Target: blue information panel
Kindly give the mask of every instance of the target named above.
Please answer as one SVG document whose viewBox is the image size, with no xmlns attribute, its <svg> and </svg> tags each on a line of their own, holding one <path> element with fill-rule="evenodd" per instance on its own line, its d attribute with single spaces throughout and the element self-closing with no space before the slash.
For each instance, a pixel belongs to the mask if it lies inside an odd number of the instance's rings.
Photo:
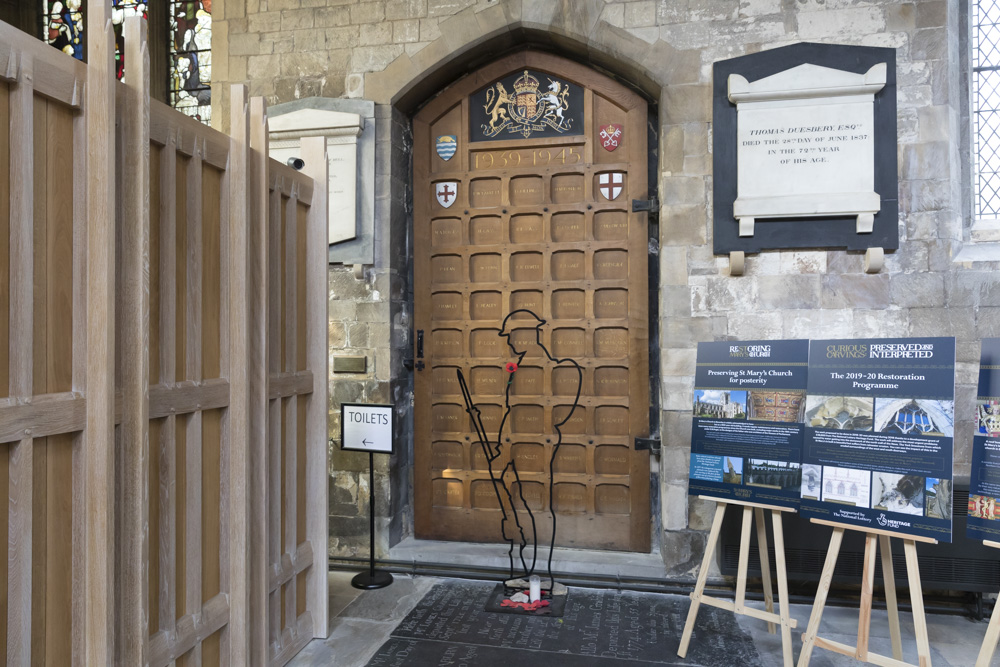
<svg viewBox="0 0 1000 667">
<path fill-rule="evenodd" d="M 808 355 L 808 340 L 782 341 L 703 342 L 698 345 L 693 411 L 692 449 L 689 476 L 689 493 L 774 505 L 797 507 L 801 483 L 800 461 L 803 433 Z"/>
<path fill-rule="evenodd" d="M 1000 541 L 1000 338 L 982 340 L 982 348 L 976 410 L 976 427 L 974 435 L 966 536 L 973 539 Z"/>
<path fill-rule="evenodd" d="M 813 340 L 810 344 L 808 390 L 802 463 L 801 515 L 853 525 L 933 538 L 946 542 L 951 540 L 951 494 L 953 454 L 955 338 L 909 338 L 899 339 Z"/>
</svg>

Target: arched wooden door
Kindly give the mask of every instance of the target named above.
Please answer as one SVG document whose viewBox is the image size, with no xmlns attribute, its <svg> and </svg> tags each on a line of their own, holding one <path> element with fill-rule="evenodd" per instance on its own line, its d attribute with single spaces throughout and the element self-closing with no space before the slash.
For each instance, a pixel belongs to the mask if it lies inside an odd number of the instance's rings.
<svg viewBox="0 0 1000 667">
<path fill-rule="evenodd" d="M 552 505 L 557 515 L 557 546 L 648 552 L 650 546 L 649 453 L 634 450 L 633 437 L 648 435 L 647 215 L 630 212 L 631 199 L 647 199 L 647 106 L 638 95 L 587 67 L 547 54 L 523 52 L 499 60 L 449 86 L 414 117 L 415 414 L 415 526 L 417 538 L 499 542 L 501 518 L 484 451 L 466 413 L 455 370 L 462 369 L 487 430 L 495 439 L 504 410 L 505 363 L 516 357 L 498 333 L 507 313 L 526 307 L 544 319 L 539 338 L 555 358 L 574 358 L 583 369 L 580 401 L 567 422 L 555 462 Z M 531 319 L 518 317 L 512 340 L 526 345 L 527 355 L 512 379 L 511 406 L 495 471 L 515 456 L 525 500 L 534 512 L 540 543 L 547 544 L 551 533 L 548 475 L 558 424 L 572 405 L 578 382 L 576 370 L 549 361 L 535 344 Z"/>
</svg>

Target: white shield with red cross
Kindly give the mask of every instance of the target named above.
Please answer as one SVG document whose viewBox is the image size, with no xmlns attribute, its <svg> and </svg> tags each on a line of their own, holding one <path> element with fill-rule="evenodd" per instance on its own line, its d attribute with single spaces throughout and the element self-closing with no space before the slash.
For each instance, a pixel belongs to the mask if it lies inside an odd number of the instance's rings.
<svg viewBox="0 0 1000 667">
<path fill-rule="evenodd" d="M 624 172 L 610 172 L 608 173 L 603 173 L 599 175 L 599 190 L 602 196 L 608 200 L 613 200 L 617 198 L 623 189 L 624 177 Z"/>
<path fill-rule="evenodd" d="M 445 182 L 439 182 L 435 184 L 435 192 L 438 203 L 445 208 L 449 208 L 457 199 L 458 181 L 447 181 Z"/>
</svg>

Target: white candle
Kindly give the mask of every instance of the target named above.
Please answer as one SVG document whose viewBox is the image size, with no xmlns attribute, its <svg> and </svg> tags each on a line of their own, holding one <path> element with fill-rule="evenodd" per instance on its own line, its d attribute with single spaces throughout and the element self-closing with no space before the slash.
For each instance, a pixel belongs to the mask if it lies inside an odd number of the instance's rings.
<svg viewBox="0 0 1000 667">
<path fill-rule="evenodd" d="M 529 579 L 529 599 L 532 603 L 540 600 L 540 579 L 538 575 L 531 575 Z"/>
</svg>

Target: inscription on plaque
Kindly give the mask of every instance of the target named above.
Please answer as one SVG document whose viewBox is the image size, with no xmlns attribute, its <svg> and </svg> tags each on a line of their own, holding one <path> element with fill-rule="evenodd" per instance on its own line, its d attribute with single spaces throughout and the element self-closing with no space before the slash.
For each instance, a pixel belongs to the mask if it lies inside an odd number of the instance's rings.
<svg viewBox="0 0 1000 667">
<path fill-rule="evenodd" d="M 471 469 L 478 471 L 488 471 L 489 467 L 489 463 L 483 450 L 483 448 L 480 442 L 476 441 L 471 443 L 470 447 Z"/>
<path fill-rule="evenodd" d="M 462 507 L 464 503 L 463 483 L 459 480 L 441 479 L 432 479 L 432 502 L 435 507 Z"/>
<path fill-rule="evenodd" d="M 555 290 L 552 295 L 552 313 L 554 318 L 559 319 L 583 319 L 585 315 L 585 292 L 582 290 L 574 290 Z"/>
<path fill-rule="evenodd" d="M 512 450 L 515 461 L 519 470 L 525 472 L 544 472 L 546 468 L 546 459 L 544 449 L 541 444 L 533 443 L 515 443 Z"/>
<path fill-rule="evenodd" d="M 511 334 L 511 340 L 516 348 L 522 351 L 526 351 L 526 358 L 537 357 L 542 355 L 541 349 L 536 343 L 536 329 L 533 328 L 529 329 L 520 329 L 514 330 Z M 505 345 L 504 354 L 510 351 Z"/>
<path fill-rule="evenodd" d="M 499 428 L 500 422 L 502 418 L 503 410 L 499 404 L 479 404 L 480 412 L 482 423 L 487 433 L 496 432 Z M 467 420 L 469 431 L 473 430 L 471 420 Z"/>
<path fill-rule="evenodd" d="M 493 366 L 477 366 L 472 369 L 471 374 L 471 383 L 473 393 L 479 395 L 501 395 L 505 386 L 504 372 L 501 368 Z"/>
<path fill-rule="evenodd" d="M 524 309 L 530 310 L 533 312 L 541 312 L 542 308 L 542 292 L 533 290 L 518 290 L 511 293 L 511 310 Z M 528 315 L 519 313 L 512 319 L 527 319 Z"/>
<path fill-rule="evenodd" d="M 555 395 L 568 396 L 575 396 L 577 389 L 581 382 L 581 378 L 575 367 L 563 365 L 553 368 L 552 373 L 552 390 Z"/>
<path fill-rule="evenodd" d="M 596 432 L 600 435 L 627 435 L 629 430 L 628 416 L 628 412 L 627 408 L 619 406 L 600 406 L 595 409 L 595 426 Z"/>
<path fill-rule="evenodd" d="M 581 474 L 586 473 L 586 449 L 581 445 L 564 443 L 559 449 L 556 455 L 554 463 L 554 470 L 558 473 L 564 473 Z"/>
<path fill-rule="evenodd" d="M 543 229 L 542 216 L 535 214 L 513 215 L 510 220 L 510 241 L 513 243 L 540 243 L 543 239 Z"/>
<path fill-rule="evenodd" d="M 583 174 L 563 174 L 553 176 L 551 180 L 551 198 L 554 203 L 560 204 L 577 203 L 582 201 L 584 197 L 584 178 Z"/>
<path fill-rule="evenodd" d="M 594 384 L 595 394 L 599 396 L 628 396 L 629 392 L 629 374 L 627 368 L 619 367 L 599 367 L 594 370 Z"/>
<path fill-rule="evenodd" d="M 599 328 L 594 333 L 594 351 L 596 356 L 608 358 L 618 358 L 628 356 L 629 350 L 629 342 L 627 330 L 622 328 Z"/>
<path fill-rule="evenodd" d="M 472 218 L 470 222 L 470 243 L 474 245 L 499 245 L 502 241 L 502 227 L 500 218 L 495 216 L 478 216 Z"/>
<path fill-rule="evenodd" d="M 462 331 L 455 329 L 434 329 L 432 338 L 435 357 L 454 357 L 461 356 L 462 352 Z"/>
<path fill-rule="evenodd" d="M 465 420 L 463 419 L 464 411 L 458 404 L 439 403 L 433 405 L 432 414 L 432 419 L 435 431 L 443 433 L 452 433 L 461 431 Z"/>
<path fill-rule="evenodd" d="M 560 213 L 553 213 L 551 220 L 551 228 L 552 240 L 556 242 L 572 242 L 585 240 L 586 236 L 585 231 L 585 218 L 583 213 L 577 212 L 562 212 Z"/>
<path fill-rule="evenodd" d="M 533 167 L 555 165 L 572 165 L 579 164 L 582 160 L 582 148 L 578 146 L 495 151 L 475 151 L 472 155 L 473 169 L 478 170 L 503 169 L 521 167 Z"/>
<path fill-rule="evenodd" d="M 501 296 L 500 292 L 490 291 L 477 291 L 470 294 L 470 313 L 471 319 L 477 320 L 490 319 L 496 320 L 501 318 Z"/>
<path fill-rule="evenodd" d="M 585 407 L 577 406 L 561 428 L 564 434 L 582 434 L 586 432 L 586 426 L 587 412 Z M 553 419 L 554 423 L 559 423 L 569 414 L 572 407 L 571 405 L 560 405 L 553 408 Z"/>
<path fill-rule="evenodd" d="M 562 251 L 553 253 L 552 258 L 552 276 L 554 280 L 561 281 L 575 281 L 584 279 L 585 275 L 585 268 L 584 266 L 585 256 L 583 251 Z"/>
<path fill-rule="evenodd" d="M 596 487 L 595 492 L 595 512 L 603 514 L 617 514 L 626 515 L 630 513 L 630 496 L 628 487 L 621 485 L 603 484 Z"/>
<path fill-rule="evenodd" d="M 470 280 L 475 283 L 490 282 L 496 282 L 500 280 L 501 255 L 492 253 L 475 254 L 470 257 Z"/>
<path fill-rule="evenodd" d="M 474 208 L 489 208 L 499 206 L 501 202 L 501 194 L 502 182 L 500 178 L 480 178 L 471 180 L 469 189 L 470 195 L 470 205 Z"/>
<path fill-rule="evenodd" d="M 600 211 L 594 214 L 594 238 L 601 241 L 622 240 L 626 240 L 628 233 L 628 223 L 625 211 L 617 210 L 611 211 Z"/>
<path fill-rule="evenodd" d="M 517 433 L 532 434 L 542 433 L 544 425 L 544 415 L 542 406 L 532 405 L 517 405 L 512 407 L 511 412 L 511 418 L 512 430 Z"/>
<path fill-rule="evenodd" d="M 594 300 L 594 314 L 596 318 L 627 318 L 628 308 L 627 290 L 623 289 L 606 288 L 595 291 Z"/>
<path fill-rule="evenodd" d="M 520 365 L 513 378 L 512 394 L 519 396 L 536 396 L 541 394 L 543 389 L 543 372 L 541 368 L 537 367 Z"/>
<path fill-rule="evenodd" d="M 440 366 L 432 368 L 432 390 L 435 395 L 459 395 L 460 389 L 457 380 L 456 369 L 454 366 Z"/>
<path fill-rule="evenodd" d="M 611 445 L 599 445 L 596 449 L 594 457 L 595 465 L 595 473 L 600 474 L 625 475 L 630 474 L 630 466 L 629 451 L 627 447 Z"/>
<path fill-rule="evenodd" d="M 543 485 L 538 482 L 533 482 L 522 480 L 520 483 L 515 482 L 512 486 L 514 492 L 515 506 L 519 508 L 523 507 L 521 500 L 522 493 L 525 502 L 531 510 L 540 510 L 544 508 L 543 499 Z"/>
<path fill-rule="evenodd" d="M 587 491 L 585 486 L 581 484 L 563 482 L 555 485 L 553 492 L 553 510 L 561 513 L 580 512 L 586 511 L 587 507 Z"/>
<path fill-rule="evenodd" d="M 627 253 L 623 250 L 612 249 L 598 251 L 594 253 L 594 278 L 598 280 L 627 278 L 628 272 Z"/>
<path fill-rule="evenodd" d="M 552 333 L 552 351 L 553 355 L 560 358 L 569 357 L 576 358 L 586 356 L 586 338 L 584 329 L 580 328 L 557 328 Z"/>
<path fill-rule="evenodd" d="M 497 492 L 490 480 L 473 480 L 470 485 L 471 495 L 471 506 L 478 509 L 499 509 L 500 506 L 497 497 Z"/>
<path fill-rule="evenodd" d="M 474 357 L 481 358 L 493 358 L 497 357 L 500 351 L 500 343 L 501 339 L 498 337 L 496 329 L 476 329 L 471 332 L 470 337 L 470 346 Z"/>
<path fill-rule="evenodd" d="M 462 301 L 462 295 L 458 292 L 434 292 L 431 297 L 433 315 L 436 320 L 458 320 L 463 318 Z"/>
<path fill-rule="evenodd" d="M 511 204 L 516 206 L 537 205 L 543 203 L 543 196 L 542 177 L 538 176 L 519 176 L 510 179 L 510 200 Z"/>
<path fill-rule="evenodd" d="M 464 459 L 462 446 L 459 442 L 445 441 L 432 442 L 432 469 L 441 470 L 455 469 L 460 470 L 464 468 Z"/>
<path fill-rule="evenodd" d="M 432 247 L 439 248 L 461 245 L 462 239 L 461 221 L 456 218 L 442 218 L 431 221 L 431 237 Z"/>
<path fill-rule="evenodd" d="M 539 252 L 520 252 L 511 254 L 510 263 L 510 272 L 511 280 L 517 282 L 537 282 L 542 280 L 543 276 L 543 265 L 542 267 L 543 255 Z"/>
<path fill-rule="evenodd" d="M 457 255 L 436 255 L 431 257 L 431 267 L 432 281 L 435 283 L 447 283 L 464 282 L 461 257 Z"/>
</svg>

